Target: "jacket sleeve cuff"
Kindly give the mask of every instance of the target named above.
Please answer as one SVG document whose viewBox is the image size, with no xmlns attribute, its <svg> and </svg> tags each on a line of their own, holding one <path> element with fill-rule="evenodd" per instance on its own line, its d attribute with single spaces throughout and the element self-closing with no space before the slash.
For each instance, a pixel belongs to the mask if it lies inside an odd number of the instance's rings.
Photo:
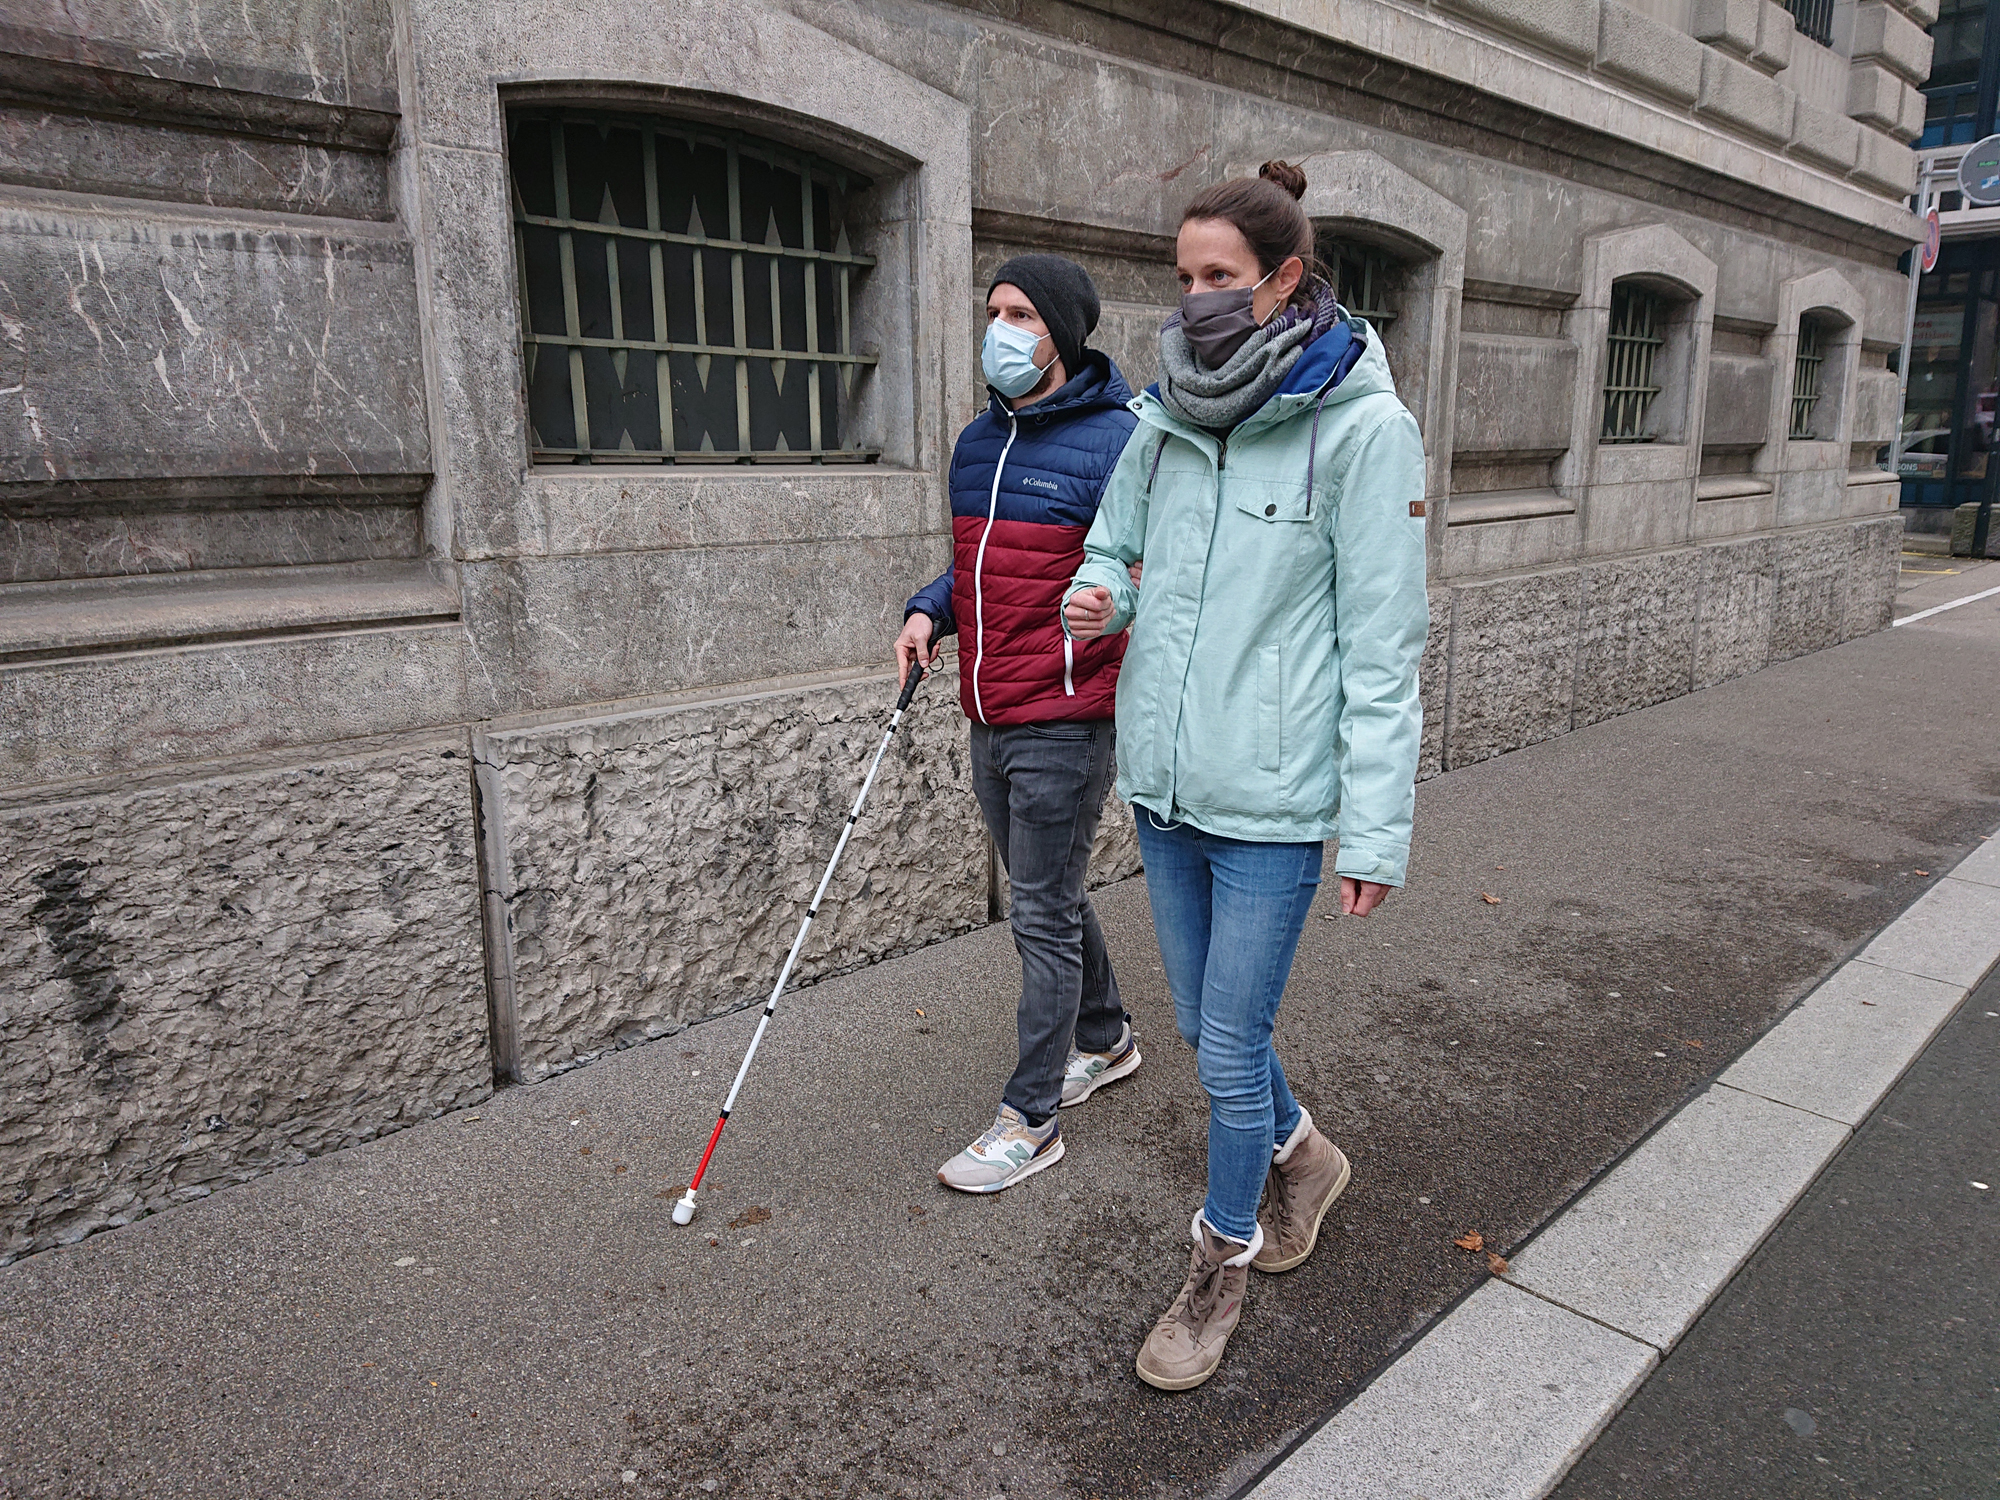
<svg viewBox="0 0 2000 1500">
<path fill-rule="evenodd" d="M 905 623 L 913 615 L 922 614 L 931 620 L 933 625 L 933 640 L 939 640 L 956 632 L 955 618 L 947 614 L 943 614 L 921 602 L 913 601 L 906 606 Z"/>
<path fill-rule="evenodd" d="M 1394 887 L 1404 886 L 1406 876 L 1407 851 L 1381 851 L 1342 844 L 1338 851 L 1335 864 L 1335 875 Z"/>
<path fill-rule="evenodd" d="M 1059 621 L 1066 639 L 1075 639 L 1067 621 L 1066 604 L 1081 590 L 1093 587 L 1104 587 L 1111 596 L 1113 609 L 1103 632 L 1104 638 L 1114 635 L 1131 624 L 1132 610 L 1128 607 L 1131 590 L 1129 574 L 1121 567 L 1105 567 L 1087 560 L 1063 594 L 1058 606 Z"/>
</svg>

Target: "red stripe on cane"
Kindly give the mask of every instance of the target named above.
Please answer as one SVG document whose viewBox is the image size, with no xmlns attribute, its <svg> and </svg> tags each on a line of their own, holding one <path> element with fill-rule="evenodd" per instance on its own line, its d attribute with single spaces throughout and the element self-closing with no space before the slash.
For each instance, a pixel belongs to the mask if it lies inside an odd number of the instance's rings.
<svg viewBox="0 0 2000 1500">
<path fill-rule="evenodd" d="M 726 1113 L 718 1118 L 696 1172 L 689 1185 L 690 1191 L 698 1190 L 700 1184 L 725 1124 L 727 1117 Z"/>
</svg>

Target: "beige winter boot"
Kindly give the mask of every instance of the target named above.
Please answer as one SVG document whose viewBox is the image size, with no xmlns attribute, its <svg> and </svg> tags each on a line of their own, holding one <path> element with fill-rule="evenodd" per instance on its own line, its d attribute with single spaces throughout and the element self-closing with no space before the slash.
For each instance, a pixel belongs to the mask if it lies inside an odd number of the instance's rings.
<svg viewBox="0 0 2000 1500">
<path fill-rule="evenodd" d="M 1258 1217 L 1263 1243 L 1252 1263 L 1261 1272 L 1280 1273 L 1300 1265 L 1313 1250 L 1322 1219 L 1350 1180 L 1351 1168 L 1346 1156 L 1315 1128 L 1309 1113 L 1302 1110 L 1300 1124 L 1275 1154 Z"/>
<path fill-rule="evenodd" d="M 1221 1236 L 1198 1213 L 1192 1227 L 1195 1244 L 1185 1285 L 1148 1336 L 1136 1360 L 1136 1373 L 1149 1384 L 1162 1390 L 1184 1390 L 1203 1384 L 1219 1367 L 1228 1339 L 1240 1320 L 1249 1263 L 1262 1244 L 1262 1229 L 1249 1245 Z"/>
</svg>

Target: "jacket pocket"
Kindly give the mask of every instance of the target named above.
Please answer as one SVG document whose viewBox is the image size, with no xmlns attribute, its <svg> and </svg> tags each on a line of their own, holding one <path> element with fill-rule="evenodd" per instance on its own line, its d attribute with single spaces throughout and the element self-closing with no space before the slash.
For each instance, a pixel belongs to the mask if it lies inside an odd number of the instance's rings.
<svg viewBox="0 0 2000 1500">
<path fill-rule="evenodd" d="M 1302 475 L 1296 480 L 1235 479 L 1229 484 L 1230 498 L 1237 510 L 1269 524 L 1297 523 L 1311 520 L 1311 500 Z"/>
<path fill-rule="evenodd" d="M 1272 643 L 1260 648 L 1258 658 L 1258 763 L 1260 770 L 1279 772 L 1282 766 L 1283 704 L 1282 647 Z"/>
</svg>

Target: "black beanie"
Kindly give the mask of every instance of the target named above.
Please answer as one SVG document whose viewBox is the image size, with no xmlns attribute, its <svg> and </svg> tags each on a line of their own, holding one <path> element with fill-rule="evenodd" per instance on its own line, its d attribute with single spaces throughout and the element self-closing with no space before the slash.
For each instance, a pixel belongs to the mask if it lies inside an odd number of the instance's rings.
<svg viewBox="0 0 2000 1500">
<path fill-rule="evenodd" d="M 1000 265 L 989 285 L 989 297 L 993 287 L 1003 283 L 1014 285 L 1028 297 L 1048 329 L 1068 376 L 1073 377 L 1082 371 L 1085 341 L 1098 324 L 1100 309 L 1099 295 L 1088 273 L 1078 264 L 1057 255 L 1034 253 L 1013 257 Z"/>
</svg>

